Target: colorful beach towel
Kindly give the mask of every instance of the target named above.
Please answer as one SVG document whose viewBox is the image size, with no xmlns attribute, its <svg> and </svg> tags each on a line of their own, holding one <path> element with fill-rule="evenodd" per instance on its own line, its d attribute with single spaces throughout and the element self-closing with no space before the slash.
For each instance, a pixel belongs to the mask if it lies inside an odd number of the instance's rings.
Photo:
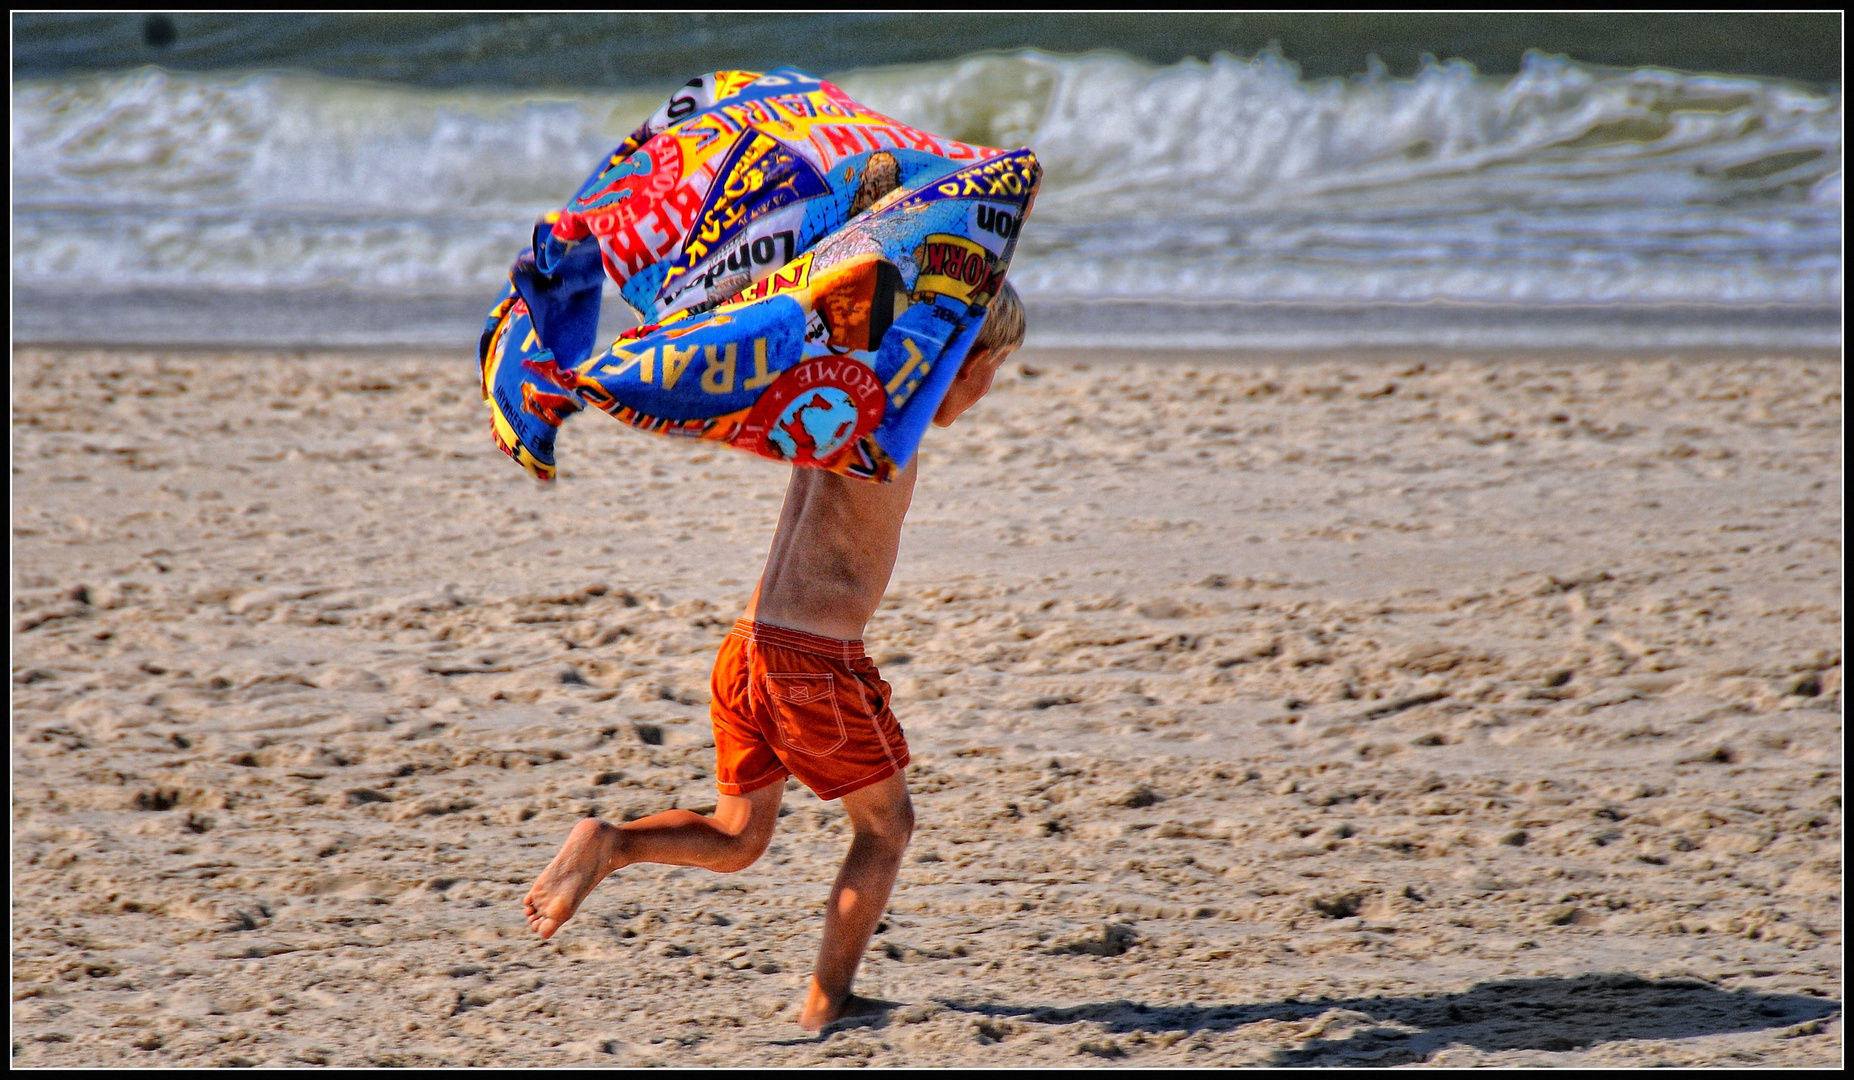
<svg viewBox="0 0 1854 1080">
<path fill-rule="evenodd" d="M 931 135 L 865 108 L 833 85 L 789 67 L 766 73 L 724 71 L 692 80 L 611 154 L 565 207 L 541 220 L 485 325 L 479 348 L 480 375 L 497 445 L 536 478 L 553 479 L 555 433 L 566 417 L 590 404 L 644 431 L 725 443 L 776 460 L 881 482 L 906 465 L 981 327 L 1040 183 L 1040 167 L 1029 150 L 998 151 Z M 595 340 L 603 282 L 608 277 L 644 322 L 599 352 Z"/>
</svg>

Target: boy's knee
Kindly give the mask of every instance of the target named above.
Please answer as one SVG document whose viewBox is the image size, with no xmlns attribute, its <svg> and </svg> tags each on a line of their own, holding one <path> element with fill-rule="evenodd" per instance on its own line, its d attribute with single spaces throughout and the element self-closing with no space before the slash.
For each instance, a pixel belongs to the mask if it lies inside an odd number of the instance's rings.
<svg viewBox="0 0 1854 1080">
<path fill-rule="evenodd" d="M 905 845 L 910 839 L 915 826 L 915 817 L 911 802 L 904 793 L 900 800 L 880 807 L 873 812 L 864 814 L 861 820 L 854 823 L 855 832 L 895 844 Z"/>
<path fill-rule="evenodd" d="M 753 865 L 764 852 L 764 848 L 757 850 L 751 850 L 730 854 L 719 860 L 708 868 L 715 872 L 728 874 L 739 872 Z"/>
<path fill-rule="evenodd" d="M 771 821 L 751 821 L 736 835 L 727 855 L 716 869 L 724 874 L 737 873 L 759 861 L 773 841 L 773 827 L 777 821 L 776 817 Z"/>
<path fill-rule="evenodd" d="M 750 867 L 762 857 L 770 843 L 771 832 L 761 835 L 742 833 L 725 854 L 711 865 L 710 869 L 722 873 L 735 873 Z"/>
<path fill-rule="evenodd" d="M 897 849 L 905 848 L 914 828 L 914 812 L 902 774 L 896 774 L 884 780 L 844 796 L 843 806 L 849 818 L 855 834 L 859 839 L 876 842 Z"/>
</svg>

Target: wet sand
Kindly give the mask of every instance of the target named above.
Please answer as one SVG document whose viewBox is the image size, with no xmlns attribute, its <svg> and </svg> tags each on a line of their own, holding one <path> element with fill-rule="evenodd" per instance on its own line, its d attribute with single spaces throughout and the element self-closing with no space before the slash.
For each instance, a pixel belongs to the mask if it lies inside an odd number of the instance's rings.
<svg viewBox="0 0 1854 1080">
<path fill-rule="evenodd" d="M 645 866 L 615 874 L 551 943 L 526 931 L 519 900 L 576 818 L 713 805 L 706 672 L 765 555 L 785 477 L 777 465 L 641 436 L 592 414 L 561 436 L 562 482 L 538 489 L 490 446 L 469 358 L 18 350 L 13 371 L 13 1060 L 17 1065 L 1256 1064 L 1837 1065 L 1841 1057 L 1841 367 L 1821 357 L 1194 359 L 1161 363 L 1027 352 L 961 427 L 932 434 L 896 580 L 868 635 L 911 741 L 919 832 L 859 987 L 899 1007 L 811 1038 L 791 1022 L 846 833 L 840 810 L 794 788 L 769 855 L 739 875 Z"/>
</svg>

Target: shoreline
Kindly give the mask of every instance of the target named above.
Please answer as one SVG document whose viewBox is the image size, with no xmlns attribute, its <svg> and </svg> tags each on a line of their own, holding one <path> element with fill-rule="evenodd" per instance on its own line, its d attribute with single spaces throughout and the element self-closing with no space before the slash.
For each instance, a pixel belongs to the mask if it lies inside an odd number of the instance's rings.
<svg viewBox="0 0 1854 1080">
<path fill-rule="evenodd" d="M 1839 352 L 1842 308 L 1818 303 L 1588 303 L 1213 301 L 1106 298 L 1087 300 L 1026 297 L 1031 348 L 1136 354 L 1173 351 L 1342 357 L 1356 354 L 1592 352 L 1626 354 L 1687 351 L 1705 355 Z M 155 289 L 78 293 L 28 285 L 16 289 L 13 328 L 15 347 L 232 349 L 256 351 L 433 350 L 473 347 L 493 292 L 406 294 L 322 289 L 246 293 Z M 606 292 L 597 340 L 606 340 L 635 325 L 635 316 L 614 292 Z"/>
</svg>

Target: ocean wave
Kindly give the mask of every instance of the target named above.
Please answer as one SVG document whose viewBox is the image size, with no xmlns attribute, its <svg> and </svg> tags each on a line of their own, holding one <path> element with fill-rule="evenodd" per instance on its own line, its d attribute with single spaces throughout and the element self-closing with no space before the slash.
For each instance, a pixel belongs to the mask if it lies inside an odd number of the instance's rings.
<svg viewBox="0 0 1854 1080">
<path fill-rule="evenodd" d="M 1463 63 L 1429 64 L 1413 76 L 1308 80 L 1277 54 L 1156 66 L 1111 53 L 1068 56 L 1021 51 L 847 72 L 834 77 L 851 95 L 912 124 L 973 142 L 1036 148 L 1048 178 L 1012 275 L 1028 296 L 1330 301 L 1833 303 L 1840 297 L 1841 96 L 1776 80 L 1600 68 L 1535 53 L 1512 78 L 1485 78 Z M 148 68 L 123 73 L 14 83 L 14 276 L 38 287 L 225 289 L 332 288 L 432 293 L 492 289 L 538 214 L 562 202 L 597 158 L 658 104 L 661 94 L 432 90 L 284 73 L 185 75 Z"/>
<path fill-rule="evenodd" d="M 1610 202 L 1721 201 L 1805 188 L 1839 166 L 1840 95 L 1820 94 L 1778 81 L 1643 69 L 1619 72 L 1534 53 L 1511 80 L 1484 79 L 1464 62 L 1429 63 L 1413 79 L 1389 79 L 1380 70 L 1359 78 L 1303 81 L 1295 65 L 1271 52 L 1246 61 L 1225 55 L 1161 68 L 1110 53 L 1076 58 L 1026 54 L 971 57 L 946 71 L 935 65 L 844 75 L 844 87 L 878 109 L 967 139 L 1035 146 L 1050 178 L 1044 207 L 1085 218 L 1223 216 L 1233 205 L 1248 208 L 1407 193 L 1420 197 L 1431 182 L 1472 176 L 1487 201 L 1539 195 L 1546 181 Z M 1653 191 L 1628 182 L 1645 174 L 1661 180 Z"/>
</svg>

